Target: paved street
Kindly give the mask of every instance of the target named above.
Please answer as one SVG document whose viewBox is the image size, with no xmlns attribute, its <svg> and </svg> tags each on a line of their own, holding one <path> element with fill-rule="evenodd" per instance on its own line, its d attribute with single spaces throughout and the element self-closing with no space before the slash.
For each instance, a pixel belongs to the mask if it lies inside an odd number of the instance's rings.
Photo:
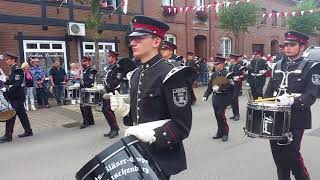
<svg viewBox="0 0 320 180">
<path fill-rule="evenodd" d="M 55 107 L 48 109 L 43 109 L 29 113 L 31 121 L 35 134 L 33 137 L 20 139 L 16 135 L 22 132 L 19 120 L 16 121 L 15 134 L 13 141 L 7 144 L 0 144 L 0 180 L 70 180 L 74 179 L 75 173 L 96 154 L 116 141 L 123 135 L 123 125 L 119 137 L 111 140 L 102 136 L 109 130 L 101 113 L 95 111 L 96 125 L 82 130 L 77 127 L 66 128 L 61 125 L 67 124 L 71 125 L 81 120 L 78 106 L 69 105 L 62 107 Z M 196 92 L 198 99 L 197 103 L 193 108 L 193 127 L 189 138 L 185 141 L 185 145 L 188 161 L 188 170 L 187 170 L 171 179 L 176 180 L 276 180 L 276 170 L 272 158 L 268 141 L 267 140 L 255 139 L 245 137 L 242 128 L 245 122 L 246 98 L 243 94 L 240 99 L 241 105 L 241 120 L 237 122 L 229 120 L 230 132 L 230 138 L 228 142 L 223 143 L 219 140 L 216 141 L 211 138 L 216 132 L 216 123 L 211 105 L 211 100 L 202 103 L 201 98 L 205 89 L 197 87 Z M 319 151 L 320 147 L 320 110 L 319 101 L 313 107 L 313 118 L 314 122 L 312 130 L 307 131 L 302 144 L 302 153 L 307 167 L 313 180 L 320 179 L 320 172 L 318 169 L 320 165 Z M 4 129 L 4 123 L 0 123 L 0 132 L 3 133 Z M 227 109 L 227 117 L 231 117 L 231 109 Z"/>
</svg>

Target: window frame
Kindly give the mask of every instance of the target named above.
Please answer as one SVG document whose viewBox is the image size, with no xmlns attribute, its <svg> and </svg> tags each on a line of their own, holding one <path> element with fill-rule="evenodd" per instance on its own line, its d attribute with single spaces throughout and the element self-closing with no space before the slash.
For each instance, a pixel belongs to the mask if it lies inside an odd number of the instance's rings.
<svg viewBox="0 0 320 180">
<path fill-rule="evenodd" d="M 175 44 L 176 45 L 177 43 L 177 39 L 176 35 L 169 33 L 167 35 L 166 33 L 164 39 L 167 41 L 169 41 Z M 172 41 L 168 40 L 171 39 L 170 38 L 174 40 Z M 176 53 L 176 50 L 174 50 L 174 53 Z"/>
<path fill-rule="evenodd" d="M 162 6 L 172 6 L 170 7 L 174 6 L 174 0 L 162 0 Z"/>
<path fill-rule="evenodd" d="M 223 57 L 225 57 L 231 54 L 232 50 L 232 39 L 229 37 L 225 36 L 221 38 L 220 41 L 220 52 L 222 53 Z M 224 42 L 229 41 L 228 48 L 226 52 L 226 43 Z"/>
</svg>

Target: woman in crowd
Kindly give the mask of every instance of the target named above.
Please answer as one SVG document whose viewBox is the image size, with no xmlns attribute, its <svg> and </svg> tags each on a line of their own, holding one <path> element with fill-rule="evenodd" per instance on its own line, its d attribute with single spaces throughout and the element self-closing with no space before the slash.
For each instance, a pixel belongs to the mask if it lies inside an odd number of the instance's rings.
<svg viewBox="0 0 320 180">
<path fill-rule="evenodd" d="M 21 67 L 24 71 L 25 77 L 25 84 L 26 96 L 25 105 L 26 111 L 29 111 L 29 103 L 30 101 L 31 109 L 32 110 L 36 110 L 34 103 L 34 84 L 35 82 L 32 74 L 30 70 L 30 65 L 26 62 L 22 64 Z"/>
</svg>

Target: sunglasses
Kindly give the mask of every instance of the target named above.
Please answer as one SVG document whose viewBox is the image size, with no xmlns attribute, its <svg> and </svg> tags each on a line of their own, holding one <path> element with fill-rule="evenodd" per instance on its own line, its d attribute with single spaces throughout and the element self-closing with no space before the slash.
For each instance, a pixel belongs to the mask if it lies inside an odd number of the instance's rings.
<svg viewBox="0 0 320 180">
<path fill-rule="evenodd" d="M 130 42 L 135 41 L 137 43 L 139 43 L 143 40 L 151 36 L 149 35 L 146 35 L 142 36 L 137 36 L 129 37 L 129 40 Z"/>
</svg>

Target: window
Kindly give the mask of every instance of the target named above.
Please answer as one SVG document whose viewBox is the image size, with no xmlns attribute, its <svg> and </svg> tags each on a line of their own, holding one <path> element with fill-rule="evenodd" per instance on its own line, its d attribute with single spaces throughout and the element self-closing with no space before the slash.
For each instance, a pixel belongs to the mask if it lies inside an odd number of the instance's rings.
<svg viewBox="0 0 320 180">
<path fill-rule="evenodd" d="M 273 9 L 272 14 L 272 26 L 277 26 L 277 11 L 274 11 Z"/>
<path fill-rule="evenodd" d="M 101 2 L 101 6 L 105 8 L 116 8 L 117 6 L 117 1 L 115 0 L 102 0 Z"/>
<path fill-rule="evenodd" d="M 174 4 L 174 0 L 162 0 L 162 5 L 165 6 L 173 6 Z"/>
<path fill-rule="evenodd" d="M 196 0 L 196 6 L 204 6 L 204 0 Z"/>
<path fill-rule="evenodd" d="M 232 48 L 231 43 L 231 39 L 228 37 L 223 37 L 220 41 L 220 52 L 222 53 L 223 57 L 224 57 L 228 56 L 231 52 L 231 46 Z"/>
<path fill-rule="evenodd" d="M 107 63 L 106 55 L 109 49 L 115 51 L 115 43 L 100 42 L 98 43 L 99 49 L 99 59 L 103 60 L 102 61 L 102 66 L 106 65 Z M 95 49 L 94 42 L 83 42 L 83 55 L 85 55 L 91 57 L 91 58 L 94 57 Z"/>
<path fill-rule="evenodd" d="M 59 59 L 61 63 L 62 67 L 67 67 L 66 50 L 64 41 L 60 41 L 40 40 L 25 40 L 23 41 L 24 51 L 24 60 L 27 61 L 34 58 L 38 58 L 40 61 L 41 66 L 47 73 L 48 74 L 52 66 L 55 59 Z"/>
<path fill-rule="evenodd" d="M 283 16 L 281 18 L 281 27 L 286 27 L 286 18 L 287 17 Z"/>
<path fill-rule="evenodd" d="M 267 10 L 264 8 L 261 9 L 262 13 L 260 20 L 260 24 L 262 24 L 266 25 L 267 23 L 267 17 L 268 19 Z M 264 18 L 263 15 L 263 14 L 265 14 Z"/>
<path fill-rule="evenodd" d="M 176 44 L 176 36 L 172 34 L 165 34 L 165 40 L 173 43 Z M 173 52 L 176 53 L 176 50 Z"/>
</svg>

